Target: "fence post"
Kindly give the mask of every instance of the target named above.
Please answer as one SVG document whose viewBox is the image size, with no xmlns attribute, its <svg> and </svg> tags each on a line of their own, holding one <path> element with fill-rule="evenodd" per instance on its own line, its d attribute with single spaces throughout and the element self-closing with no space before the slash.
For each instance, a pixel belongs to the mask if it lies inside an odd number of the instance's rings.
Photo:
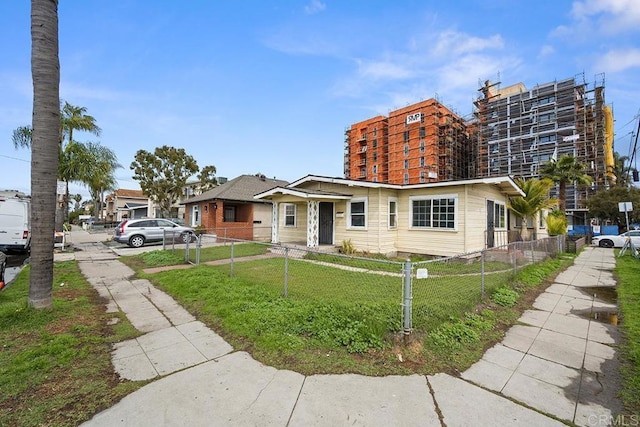
<svg viewBox="0 0 640 427">
<path fill-rule="evenodd" d="M 202 234 L 196 236 L 196 265 L 199 265 L 200 263 L 201 242 L 202 238 Z M 191 239 L 192 238 L 188 239 L 191 240 Z"/>
<path fill-rule="evenodd" d="M 234 275 L 234 243 L 232 240 L 231 244 L 230 255 L 230 277 L 233 277 Z"/>
<path fill-rule="evenodd" d="M 530 243 L 531 256 L 531 260 L 532 264 L 535 264 L 535 260 L 534 249 L 535 240 L 531 240 Z"/>
<path fill-rule="evenodd" d="M 517 253 L 519 249 L 520 242 L 515 242 L 511 244 L 512 249 L 513 265 L 514 277 L 517 273 Z"/>
<path fill-rule="evenodd" d="M 185 243 L 185 261 L 186 263 L 190 263 L 190 239 L 188 239 Z M 175 234 L 173 237 L 173 240 L 175 240 Z"/>
<path fill-rule="evenodd" d="M 410 259 L 405 261 L 404 267 L 404 271 L 403 308 L 403 322 L 404 334 L 407 335 L 411 333 L 412 325 L 412 290 L 411 286 L 412 272 L 412 264 Z"/>
<path fill-rule="evenodd" d="M 484 298 L 485 294 L 485 250 L 482 250 L 481 253 L 481 297 Z"/>
<path fill-rule="evenodd" d="M 289 248 L 285 246 L 285 254 L 284 275 L 284 297 L 288 297 L 288 266 L 289 252 Z"/>
</svg>

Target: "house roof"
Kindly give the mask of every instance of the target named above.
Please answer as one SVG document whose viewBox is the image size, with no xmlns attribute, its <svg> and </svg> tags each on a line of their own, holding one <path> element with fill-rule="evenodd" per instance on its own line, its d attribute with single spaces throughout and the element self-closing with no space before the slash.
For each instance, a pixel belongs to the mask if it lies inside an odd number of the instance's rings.
<svg viewBox="0 0 640 427">
<path fill-rule="evenodd" d="M 133 198 L 148 199 L 148 198 L 141 190 L 121 189 L 116 189 L 113 194 L 117 197 L 129 198 Z"/>
<path fill-rule="evenodd" d="M 331 198 L 332 193 L 315 191 L 296 188 L 300 185 L 307 182 L 320 182 L 331 183 L 353 187 L 376 188 L 384 188 L 400 190 L 405 189 L 433 188 L 450 187 L 462 185 L 474 185 L 481 184 L 497 186 L 502 192 L 510 196 L 524 196 L 524 192 L 520 188 L 510 176 L 493 177 L 441 182 L 417 184 L 402 185 L 363 181 L 351 180 L 342 178 L 308 175 L 298 180 L 293 182 L 284 188 L 280 187 L 271 189 L 255 195 L 256 199 L 266 198 L 277 193 L 284 194 L 294 195 L 306 198 L 310 197 L 319 198 Z M 341 196 L 346 196 L 343 194 L 335 193 L 332 197 Z"/>
<path fill-rule="evenodd" d="M 126 204 L 125 202 L 125 207 L 129 209 L 134 209 L 147 208 L 148 206 L 148 204 L 144 203 L 137 203 L 127 202 Z"/>
<path fill-rule="evenodd" d="M 276 187 L 286 187 L 289 183 L 286 181 L 267 178 L 263 176 L 247 175 L 241 175 L 199 195 L 188 199 L 184 202 L 187 204 L 209 200 L 226 200 L 239 201 L 256 202 L 254 195 L 261 193 Z"/>
</svg>

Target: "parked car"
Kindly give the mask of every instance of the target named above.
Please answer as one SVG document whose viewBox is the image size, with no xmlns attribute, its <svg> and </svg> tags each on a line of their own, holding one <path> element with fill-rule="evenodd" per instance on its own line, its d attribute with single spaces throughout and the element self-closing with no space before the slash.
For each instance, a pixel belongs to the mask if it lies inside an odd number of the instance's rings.
<svg viewBox="0 0 640 427">
<path fill-rule="evenodd" d="M 610 248 L 614 247 L 617 248 L 621 248 L 629 236 L 634 245 L 638 248 L 640 248 L 640 230 L 633 230 L 617 235 L 606 235 L 594 236 L 592 239 L 592 245 L 602 247 Z"/>
<path fill-rule="evenodd" d="M 195 232 L 193 228 L 182 226 L 175 223 L 167 219 L 153 218 L 147 219 L 137 219 L 123 220 L 115 229 L 113 240 L 121 243 L 125 243 L 132 247 L 140 247 L 149 242 L 157 242 L 165 240 L 174 241 L 179 241 L 184 243 L 192 241 L 195 237 Z"/>
</svg>

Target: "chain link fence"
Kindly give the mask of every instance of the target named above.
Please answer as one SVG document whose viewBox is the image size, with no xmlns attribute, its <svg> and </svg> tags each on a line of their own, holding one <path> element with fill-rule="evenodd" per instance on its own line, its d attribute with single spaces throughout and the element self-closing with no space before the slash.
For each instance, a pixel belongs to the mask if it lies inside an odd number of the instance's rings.
<svg viewBox="0 0 640 427">
<path fill-rule="evenodd" d="M 565 251 L 564 235 L 532 241 L 516 242 L 497 247 L 448 258 L 393 260 L 372 255 L 362 256 L 319 251 L 301 246 L 279 245 L 202 234 L 185 245 L 185 261 L 194 264 L 208 264 L 237 279 L 247 281 L 280 296 L 320 305 L 356 304 L 364 315 L 369 311 L 388 316 L 390 330 L 409 332 L 415 329 L 427 330 L 450 318 L 470 311 L 498 288 L 511 285 L 516 273 L 525 266 L 534 264 Z"/>
</svg>

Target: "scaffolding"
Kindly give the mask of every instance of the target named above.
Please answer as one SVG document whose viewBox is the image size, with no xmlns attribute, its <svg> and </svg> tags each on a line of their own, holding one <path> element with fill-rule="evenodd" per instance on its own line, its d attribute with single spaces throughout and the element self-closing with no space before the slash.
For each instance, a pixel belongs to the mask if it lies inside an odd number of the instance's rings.
<svg viewBox="0 0 640 427">
<path fill-rule="evenodd" d="M 584 210 L 586 200 L 591 193 L 607 185 L 604 151 L 605 139 L 604 94 L 604 75 L 599 75 L 591 85 L 581 76 L 537 85 L 530 91 L 521 83 L 503 88 L 497 83 L 486 81 L 480 89 L 481 95 L 475 102 L 476 132 L 478 143 L 478 176 L 483 177 L 503 175 L 512 175 L 524 178 L 539 177 L 541 166 L 566 154 L 573 156 L 585 166 L 586 173 L 592 177 L 594 183 L 591 188 L 579 189 L 567 186 L 567 210 Z"/>
<path fill-rule="evenodd" d="M 430 99 L 390 112 L 388 117 L 379 116 L 352 125 L 345 133 L 345 177 L 351 179 L 373 181 L 395 184 L 414 184 L 465 179 L 473 177 L 472 155 L 476 152 L 467 128 L 465 120 L 435 99 Z"/>
</svg>

